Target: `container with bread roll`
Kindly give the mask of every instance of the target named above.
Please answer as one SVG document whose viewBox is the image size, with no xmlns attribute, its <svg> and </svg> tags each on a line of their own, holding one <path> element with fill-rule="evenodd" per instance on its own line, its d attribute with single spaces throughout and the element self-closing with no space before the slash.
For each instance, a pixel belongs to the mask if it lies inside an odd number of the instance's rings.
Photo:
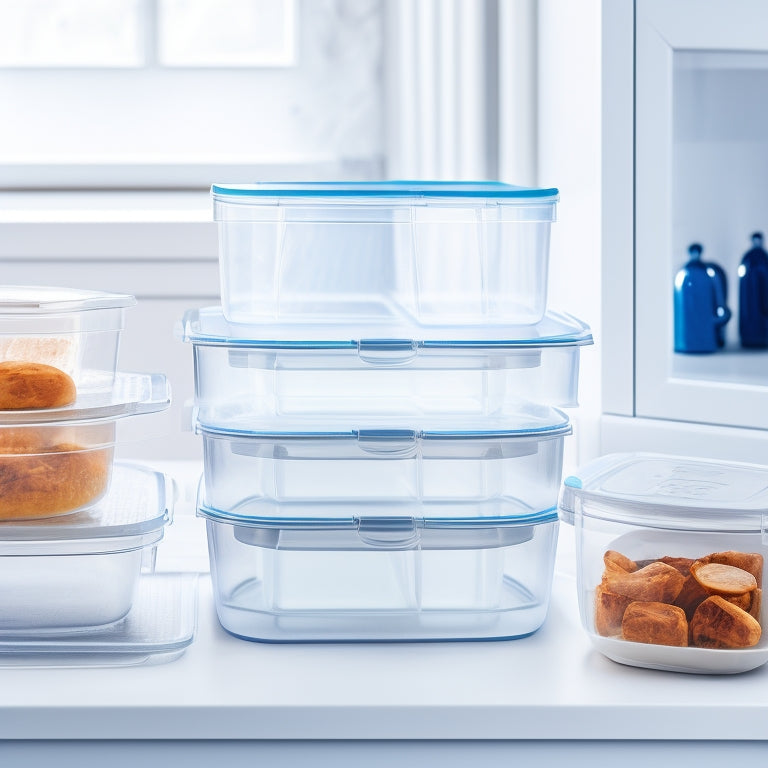
<svg viewBox="0 0 768 768">
<path fill-rule="evenodd" d="M 141 575 L 153 571 L 155 550 L 172 518 L 175 495 L 174 482 L 163 474 L 129 462 L 116 462 L 110 493 L 95 505 L 74 514 L 47 520 L 2 520 L 0 526 L 0 650 L 11 640 L 64 633 L 109 625 L 124 618 L 133 607 Z"/>
<path fill-rule="evenodd" d="M 110 485 L 114 453 L 117 442 L 117 422 L 127 417 L 158 412 L 167 409 L 170 403 L 170 389 L 165 376 L 161 374 L 118 373 L 109 392 L 80 396 L 70 405 L 49 409 L 29 409 L 0 411 L 0 521 L 48 518 L 75 513 L 94 505 L 107 493 Z"/>
<path fill-rule="evenodd" d="M 768 662 L 768 633 L 764 632 L 766 619 L 764 563 L 768 552 L 768 467 L 701 458 L 645 453 L 606 455 L 588 464 L 563 482 L 559 507 L 561 520 L 575 527 L 577 586 L 581 620 L 595 648 L 611 660 L 633 666 L 680 672 L 720 674 L 745 672 Z"/>
<path fill-rule="evenodd" d="M 60 287 L 5 285 L 0 287 L 0 409 L 59 407 L 71 403 L 76 395 L 108 392 L 111 388 L 116 374 L 120 339 L 125 323 L 125 309 L 136 304 L 135 298 L 129 295 Z"/>
</svg>

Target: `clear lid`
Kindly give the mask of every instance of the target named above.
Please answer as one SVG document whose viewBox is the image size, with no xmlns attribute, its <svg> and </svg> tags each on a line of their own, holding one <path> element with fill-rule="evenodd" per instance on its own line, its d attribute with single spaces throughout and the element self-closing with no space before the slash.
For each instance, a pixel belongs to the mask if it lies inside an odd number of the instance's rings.
<svg viewBox="0 0 768 768">
<path fill-rule="evenodd" d="M 560 499 L 560 515 L 564 522 L 573 523 L 577 505 L 583 515 L 602 519 L 658 528 L 722 531 L 760 531 L 768 508 L 768 467 L 708 459 L 645 453 L 622 453 L 603 456 L 581 468 L 578 474 L 565 478 Z"/>
<path fill-rule="evenodd" d="M 296 182 L 237 184 L 214 184 L 211 191 L 215 199 L 234 197 L 245 203 L 249 198 L 255 202 L 277 204 L 305 203 L 317 200 L 325 203 L 346 205 L 352 202 L 369 202 L 382 201 L 390 204 L 394 201 L 416 204 L 420 201 L 472 199 L 474 205 L 484 197 L 494 204 L 536 202 L 554 202 L 558 201 L 559 191 L 555 188 L 531 188 L 511 185 L 495 181 L 403 181 L 314 182 Z"/>
<path fill-rule="evenodd" d="M 253 438 L 261 440 L 352 440 L 369 445 L 376 444 L 384 451 L 388 444 L 399 449 L 422 440 L 509 440 L 525 438 L 546 439 L 570 434 L 572 430 L 568 416 L 557 408 L 535 403 L 521 402 L 515 412 L 496 418 L 479 419 L 474 416 L 425 416 L 420 424 L 414 424 L 411 417 L 377 417 L 374 424 L 352 424 L 353 415 L 345 424 L 335 417 L 303 417 L 282 416 L 271 418 L 246 418 L 242 424 L 236 424 L 234 420 L 226 422 L 204 423 L 199 417 L 195 422 L 195 431 L 200 434 L 234 438 Z"/>
<path fill-rule="evenodd" d="M 353 353 L 381 351 L 390 352 L 399 350 L 420 354 L 450 350 L 486 350 L 490 353 L 518 348 L 525 349 L 588 345 L 594 342 L 588 325 L 567 314 L 549 311 L 540 322 L 532 325 L 486 325 L 482 330 L 460 325 L 450 326 L 429 326 L 398 324 L 341 324 L 337 322 L 289 322 L 247 325 L 228 323 L 219 306 L 187 311 L 176 331 L 184 341 L 203 346 L 229 346 L 253 349 L 318 350 L 348 350 Z"/>
<path fill-rule="evenodd" d="M 175 483 L 164 474 L 139 465 L 127 462 L 114 462 L 109 494 L 91 508 L 72 514 L 51 518 L 0 522 L 0 556 L 23 555 L 103 554 L 141 548 L 152 544 L 160 539 L 165 525 L 171 521 L 176 495 Z"/>
<path fill-rule="evenodd" d="M 66 313 L 92 310 L 130 307 L 136 304 L 135 296 L 129 295 L 60 287 L 39 286 L 4 285 L 0 287 L 0 314 L 18 314 L 33 315 L 45 313 Z"/>
<path fill-rule="evenodd" d="M 112 387 L 109 391 L 80 394 L 72 405 L 57 408 L 18 410 L 0 410 L 0 427 L 8 425 L 52 425 L 60 423 L 88 423 L 102 421 L 116 420 L 127 416 L 153 413 L 164 410 L 169 407 L 171 400 L 170 386 L 164 374 L 117 373 Z"/>
</svg>

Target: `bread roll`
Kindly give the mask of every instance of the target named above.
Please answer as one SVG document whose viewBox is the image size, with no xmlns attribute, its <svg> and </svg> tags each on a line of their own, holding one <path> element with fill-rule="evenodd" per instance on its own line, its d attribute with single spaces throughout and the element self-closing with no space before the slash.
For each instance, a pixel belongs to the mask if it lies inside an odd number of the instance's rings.
<svg viewBox="0 0 768 768">
<path fill-rule="evenodd" d="M 682 608 L 660 602 L 632 602 L 626 608 L 622 622 L 622 636 L 627 641 L 652 644 L 684 647 L 688 645 L 688 623 Z"/>
<path fill-rule="evenodd" d="M 718 595 L 714 595 L 702 602 L 696 610 L 690 624 L 692 643 L 698 647 L 709 648 L 745 648 L 754 646 L 760 641 L 761 629 L 759 622 L 751 615 Z"/>
<path fill-rule="evenodd" d="M 67 374 L 55 367 L 35 362 L 6 361 L 0 363 L 0 410 L 13 410 L 54 408 L 72 404 L 76 398 L 76 388 L 73 379 Z"/>
<path fill-rule="evenodd" d="M 607 565 L 603 583 L 604 588 L 612 592 L 640 601 L 653 602 L 672 603 L 681 591 L 686 578 L 675 568 L 664 563 L 654 562 L 649 565 L 631 573 L 616 570 L 610 570 Z"/>
</svg>

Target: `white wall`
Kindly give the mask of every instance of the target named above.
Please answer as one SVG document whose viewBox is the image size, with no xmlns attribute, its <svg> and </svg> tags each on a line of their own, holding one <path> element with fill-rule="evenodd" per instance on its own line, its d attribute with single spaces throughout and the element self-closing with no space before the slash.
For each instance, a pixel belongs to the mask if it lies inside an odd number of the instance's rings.
<svg viewBox="0 0 768 768">
<path fill-rule="evenodd" d="M 600 308 L 601 277 L 600 260 L 600 174 L 601 170 L 600 89 L 601 17 L 599 0 L 538 0 L 538 71 L 539 87 L 538 110 L 538 183 L 543 186 L 557 186 L 562 194 L 557 223 L 553 227 L 550 262 L 550 306 L 574 314 L 592 327 L 596 344 L 581 351 L 580 408 L 571 414 L 574 425 L 574 436 L 566 441 L 565 473 L 599 454 L 599 421 L 601 409 L 600 348 L 601 313 Z"/>
</svg>

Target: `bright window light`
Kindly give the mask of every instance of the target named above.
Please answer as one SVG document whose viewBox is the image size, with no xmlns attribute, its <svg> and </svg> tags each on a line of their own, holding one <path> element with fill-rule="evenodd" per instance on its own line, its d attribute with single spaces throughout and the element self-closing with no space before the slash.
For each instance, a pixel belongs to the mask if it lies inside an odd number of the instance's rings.
<svg viewBox="0 0 768 768">
<path fill-rule="evenodd" d="M 139 67 L 144 63 L 142 18 L 143 0 L 16 0 L 0 0 L 0 67 Z"/>
<path fill-rule="evenodd" d="M 295 53 L 294 40 L 294 0 L 158 0 L 158 63 L 164 66 L 246 67 L 253 66 L 289 66 L 294 64 Z"/>
</svg>

